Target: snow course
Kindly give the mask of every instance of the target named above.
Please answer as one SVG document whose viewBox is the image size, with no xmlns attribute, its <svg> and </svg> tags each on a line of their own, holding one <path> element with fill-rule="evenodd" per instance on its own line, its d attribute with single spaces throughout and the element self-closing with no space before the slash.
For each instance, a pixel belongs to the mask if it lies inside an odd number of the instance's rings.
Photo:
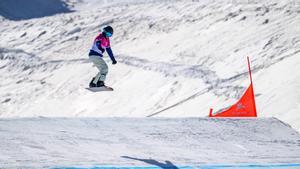
<svg viewBox="0 0 300 169">
<path fill-rule="evenodd" d="M 300 167 L 300 135 L 289 126 L 274 118 L 252 119 L 220 119 L 198 118 L 78 118 L 13 118 L 13 119 L 0 119 L 0 168 L 67 168 L 76 167 L 80 168 L 107 167 L 141 167 L 172 168 L 185 166 L 196 167 L 218 165 L 233 164 L 241 166 L 249 164 L 266 167 L 279 164 L 286 168 Z"/>
<path fill-rule="evenodd" d="M 0 20 L 0 103 L 0 117 L 7 117 L 133 117 L 147 117 L 155 113 L 155 117 L 203 117 L 208 115 L 209 108 L 213 106 L 216 111 L 232 104 L 242 95 L 249 83 L 247 68 L 246 56 L 250 56 L 252 62 L 254 86 L 256 94 L 258 113 L 259 117 L 276 117 L 292 126 L 299 131 L 300 123 L 299 104 L 300 74 L 298 70 L 300 63 L 300 21 L 299 9 L 296 4 L 289 0 L 261 2 L 252 1 L 248 3 L 240 1 L 221 2 L 207 0 L 197 1 L 100 1 L 68 0 L 63 2 L 67 8 L 74 12 L 58 13 L 41 17 L 14 21 L 4 16 Z M 91 93 L 85 89 L 92 77 L 96 74 L 97 70 L 88 60 L 87 54 L 94 38 L 103 26 L 109 24 L 115 28 L 115 34 L 112 39 L 112 47 L 120 64 L 110 67 L 106 84 L 115 88 L 115 92 L 97 94 Z M 52 5 L 44 5 L 49 7 L 57 5 L 54 0 Z M 1 10 L 7 6 L 1 6 Z"/>
<path fill-rule="evenodd" d="M 211 169 L 219 168 L 292 169 L 300 169 L 300 126 L 300 34 L 300 4 L 292 0 L 249 1 L 185 0 L 57 0 L 46 1 L 32 0 L 0 0 L 0 168 L 109 168 L 118 167 L 139 169 L 174 168 L 188 168 Z M 94 38 L 104 25 L 111 25 L 116 29 L 111 44 L 119 64 L 109 67 L 109 75 L 106 83 L 114 88 L 114 92 L 91 93 L 85 89 L 97 70 L 88 60 L 87 54 Z M 253 72 L 254 87 L 259 119 L 206 119 L 210 106 L 217 110 L 233 104 L 243 93 L 249 84 L 246 56 L 250 56 Z"/>
</svg>

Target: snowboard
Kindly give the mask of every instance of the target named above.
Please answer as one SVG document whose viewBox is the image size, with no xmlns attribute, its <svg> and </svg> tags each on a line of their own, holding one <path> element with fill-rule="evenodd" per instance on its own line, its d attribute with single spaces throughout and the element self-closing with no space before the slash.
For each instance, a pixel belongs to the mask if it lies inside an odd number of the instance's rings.
<svg viewBox="0 0 300 169">
<path fill-rule="evenodd" d="M 94 92 L 108 91 L 113 91 L 113 88 L 111 87 L 105 86 L 107 87 L 99 87 L 85 88 L 88 90 Z"/>
</svg>

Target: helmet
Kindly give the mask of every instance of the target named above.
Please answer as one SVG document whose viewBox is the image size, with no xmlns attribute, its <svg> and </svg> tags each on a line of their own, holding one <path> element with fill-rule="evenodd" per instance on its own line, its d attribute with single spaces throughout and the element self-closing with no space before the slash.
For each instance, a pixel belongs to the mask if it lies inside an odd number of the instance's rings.
<svg viewBox="0 0 300 169">
<path fill-rule="evenodd" d="M 107 26 L 103 28 L 103 31 L 106 35 L 107 36 L 109 37 L 113 35 L 113 28 L 111 26 Z"/>
</svg>

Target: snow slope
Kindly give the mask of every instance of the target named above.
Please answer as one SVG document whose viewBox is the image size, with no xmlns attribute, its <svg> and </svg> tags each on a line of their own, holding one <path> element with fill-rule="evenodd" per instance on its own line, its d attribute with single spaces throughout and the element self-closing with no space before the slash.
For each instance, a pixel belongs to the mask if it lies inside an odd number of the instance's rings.
<svg viewBox="0 0 300 169">
<path fill-rule="evenodd" d="M 0 119 L 0 168 L 45 168 L 109 166 L 120 167 L 124 166 L 131 167 L 135 166 L 140 167 L 144 166 L 160 168 L 187 166 L 197 166 L 209 164 L 253 164 L 252 168 L 259 164 L 272 164 L 283 163 L 287 164 L 298 163 L 297 167 L 282 167 L 296 169 L 300 164 L 300 135 L 289 126 L 274 118 L 250 119 L 219 119 L 197 118 L 13 118 L 13 119 Z"/>
<path fill-rule="evenodd" d="M 3 17 L 0 20 L 0 117 L 35 117 L 39 116 L 58 117 L 145 117 L 155 113 L 161 117 L 203 117 L 208 115 L 209 108 L 213 106 L 216 110 L 234 103 L 248 86 L 249 82 L 247 71 L 246 55 L 252 59 L 254 85 L 256 94 L 259 117 L 276 117 L 288 123 L 300 132 L 300 94 L 300 73 L 297 69 L 300 65 L 300 11 L 296 3 L 288 0 L 280 1 L 273 0 L 268 2 L 252 1 L 248 3 L 241 1 L 213 1 L 207 0 L 193 1 L 91 1 L 68 0 L 69 9 L 75 11 L 70 13 L 64 13 L 32 19 L 13 21 Z M 92 93 L 84 89 L 97 71 L 87 59 L 87 54 L 92 41 L 102 26 L 108 24 L 112 25 L 115 29 L 115 34 L 112 39 L 113 49 L 120 64 L 110 67 L 107 84 L 115 88 L 115 92 L 97 93 Z"/>
</svg>

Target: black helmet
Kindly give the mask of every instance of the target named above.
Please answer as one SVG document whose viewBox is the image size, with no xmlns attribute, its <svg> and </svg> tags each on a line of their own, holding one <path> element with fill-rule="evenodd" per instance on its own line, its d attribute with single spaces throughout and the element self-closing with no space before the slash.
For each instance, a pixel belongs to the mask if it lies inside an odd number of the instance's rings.
<svg viewBox="0 0 300 169">
<path fill-rule="evenodd" d="M 103 28 L 103 32 L 107 33 L 105 34 L 108 35 L 108 33 L 111 37 L 113 33 L 113 28 L 111 26 L 107 26 Z"/>
</svg>

